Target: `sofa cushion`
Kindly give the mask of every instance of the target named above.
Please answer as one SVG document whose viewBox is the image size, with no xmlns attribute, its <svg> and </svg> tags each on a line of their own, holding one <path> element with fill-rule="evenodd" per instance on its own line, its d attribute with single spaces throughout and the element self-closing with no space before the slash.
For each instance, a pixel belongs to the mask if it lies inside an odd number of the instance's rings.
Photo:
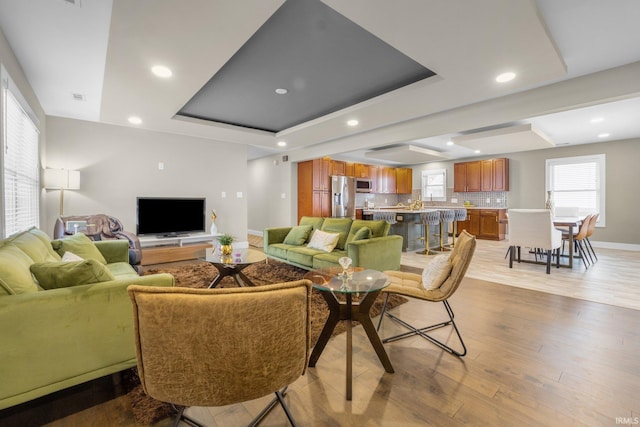
<svg viewBox="0 0 640 427">
<path fill-rule="evenodd" d="M 65 252 L 70 251 L 84 259 L 94 259 L 103 264 L 107 264 L 106 260 L 94 243 L 83 233 L 78 233 L 71 236 L 52 241 L 52 246 L 60 255 L 64 255 Z"/>
<path fill-rule="evenodd" d="M 310 241 L 307 246 L 309 248 L 321 250 L 327 252 L 331 252 L 337 245 L 340 238 L 340 233 L 333 233 L 325 232 L 321 230 L 316 230 L 313 234 Z"/>
<path fill-rule="evenodd" d="M 284 244 L 300 246 L 304 244 L 307 240 L 312 229 L 312 225 L 301 225 L 292 227 L 283 242 Z"/>
<path fill-rule="evenodd" d="M 323 217 L 315 217 L 303 216 L 300 220 L 298 225 L 311 225 L 312 227 L 312 231 L 314 231 L 318 229 L 321 229 L 322 225 L 323 225 L 324 219 Z"/>
<path fill-rule="evenodd" d="M 365 225 L 359 225 L 361 224 L 356 225 L 356 221 L 355 221 L 351 228 L 346 242 L 347 244 L 353 241 L 367 239 L 371 238 L 372 232 L 371 228 Z"/>
<path fill-rule="evenodd" d="M 38 292 L 39 288 L 31 273 L 29 268 L 33 261 L 30 257 L 11 241 L 6 240 L 0 242 L 0 283 L 1 293 L 5 295 L 10 295 L 26 293 Z"/>
<path fill-rule="evenodd" d="M 287 251 L 292 248 L 299 247 L 292 245 L 287 245 L 283 243 L 277 243 L 271 244 L 266 248 L 266 254 L 283 259 L 287 259 Z"/>
<path fill-rule="evenodd" d="M 293 247 L 287 251 L 287 260 L 294 263 L 305 266 L 312 267 L 313 265 L 313 257 L 319 254 L 326 253 L 320 250 L 306 247 Z"/>
<path fill-rule="evenodd" d="M 51 243 L 46 234 L 35 228 L 32 228 L 13 236 L 9 239 L 35 262 L 52 262 L 61 260 L 60 256 L 52 248 Z M 39 234 L 45 235 L 44 239 Z"/>
<path fill-rule="evenodd" d="M 325 232 L 338 233 L 339 235 L 339 239 L 336 247 L 340 250 L 344 250 L 346 245 L 347 239 L 353 220 L 350 218 L 326 218 L 322 225 L 321 230 Z"/>
<path fill-rule="evenodd" d="M 122 279 L 139 277 L 137 271 L 127 262 L 116 262 L 114 263 L 110 263 L 105 266 L 109 271 L 113 275 L 114 275 L 117 280 Z"/>
<path fill-rule="evenodd" d="M 383 237 L 387 236 L 390 229 L 390 225 L 387 221 L 383 220 L 354 220 L 350 230 L 356 232 L 360 228 L 365 226 L 371 228 L 371 238 Z"/>
<path fill-rule="evenodd" d="M 313 261 L 313 268 L 318 269 L 334 267 L 339 264 L 338 261 L 341 257 L 347 257 L 347 252 L 345 251 L 335 250 L 330 253 L 322 253 L 314 256 Z"/>
<path fill-rule="evenodd" d="M 45 289 L 53 289 L 81 285 L 115 280 L 115 277 L 104 265 L 93 259 L 67 262 L 66 261 L 35 263 L 31 265 L 30 270 L 36 278 L 40 286 Z"/>
</svg>

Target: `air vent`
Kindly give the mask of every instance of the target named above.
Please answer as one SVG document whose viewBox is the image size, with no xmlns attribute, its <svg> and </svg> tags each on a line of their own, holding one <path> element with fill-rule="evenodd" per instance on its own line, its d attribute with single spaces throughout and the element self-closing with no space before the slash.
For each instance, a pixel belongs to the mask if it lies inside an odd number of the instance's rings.
<svg viewBox="0 0 640 427">
<path fill-rule="evenodd" d="M 83 94 L 77 93 L 73 93 L 72 96 L 73 100 L 80 101 L 85 101 L 86 99 L 86 98 Z"/>
<path fill-rule="evenodd" d="M 81 0 L 60 0 L 64 3 L 68 5 L 73 6 L 81 7 Z"/>
</svg>

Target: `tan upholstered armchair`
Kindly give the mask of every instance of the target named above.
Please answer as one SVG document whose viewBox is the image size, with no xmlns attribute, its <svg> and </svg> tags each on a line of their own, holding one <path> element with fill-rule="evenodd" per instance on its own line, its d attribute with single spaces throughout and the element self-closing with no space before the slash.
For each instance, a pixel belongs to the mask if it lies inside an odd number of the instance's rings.
<svg viewBox="0 0 640 427">
<path fill-rule="evenodd" d="M 129 286 L 128 290 L 133 304 L 138 372 L 144 391 L 155 399 L 181 406 L 222 406 L 252 400 L 275 393 L 276 397 L 253 421 L 258 423 L 279 401 L 292 425 L 294 421 L 283 399 L 287 387 L 305 373 L 309 358 L 310 336 L 310 307 L 311 281 L 301 280 L 285 283 L 253 287 L 204 289 Z M 175 426 L 183 418 L 193 425 L 200 425 L 180 409 Z"/>
<path fill-rule="evenodd" d="M 122 223 L 117 218 L 102 214 L 97 214 L 93 215 L 71 216 L 59 217 L 55 222 L 53 237 L 57 239 L 80 232 L 84 233 L 93 240 L 126 239 L 129 243 L 129 263 L 135 268 L 138 273 L 141 273 L 141 267 L 142 253 L 140 243 L 137 236 L 133 233 L 124 230 Z"/>
</svg>

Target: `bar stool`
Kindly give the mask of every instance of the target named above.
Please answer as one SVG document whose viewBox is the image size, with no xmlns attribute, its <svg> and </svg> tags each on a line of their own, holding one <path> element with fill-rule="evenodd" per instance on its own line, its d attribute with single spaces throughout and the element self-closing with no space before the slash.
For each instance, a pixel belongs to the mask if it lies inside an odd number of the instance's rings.
<svg viewBox="0 0 640 427">
<path fill-rule="evenodd" d="M 439 233 L 440 231 L 440 244 L 439 251 L 441 252 L 446 250 L 445 243 L 445 235 L 448 241 L 448 224 L 453 222 L 455 218 L 455 211 L 452 209 L 443 209 L 439 210 L 440 214 L 440 222 L 439 224 L 440 228 Z"/>
<path fill-rule="evenodd" d="M 423 254 L 430 255 L 429 240 L 428 231 L 430 225 L 440 225 L 440 212 L 436 210 L 432 210 L 434 211 L 421 212 L 420 217 L 423 227 L 423 236 L 418 239 L 424 239 L 425 245 L 425 250 L 416 252 L 419 254 Z"/>
<path fill-rule="evenodd" d="M 453 241 L 452 246 L 455 247 L 455 240 L 458 233 L 458 222 L 461 221 L 465 221 L 467 217 L 467 210 L 464 208 L 455 208 L 454 211 L 453 237 Z"/>
</svg>

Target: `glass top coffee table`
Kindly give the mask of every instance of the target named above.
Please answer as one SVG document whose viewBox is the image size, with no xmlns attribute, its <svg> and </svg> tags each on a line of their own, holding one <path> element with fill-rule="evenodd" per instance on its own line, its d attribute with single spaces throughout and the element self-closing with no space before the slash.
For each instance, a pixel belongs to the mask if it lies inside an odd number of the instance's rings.
<svg viewBox="0 0 640 427">
<path fill-rule="evenodd" d="M 349 270 L 349 274 L 342 274 L 342 267 L 309 271 L 303 278 L 312 280 L 314 289 L 319 290 L 327 303 L 330 313 L 310 357 L 309 366 L 314 368 L 317 362 L 340 319 L 346 321 L 347 330 L 346 367 L 346 400 L 352 400 L 352 320 L 358 320 L 364 328 L 370 342 L 386 372 L 393 374 L 394 370 L 369 314 L 371 308 L 381 290 L 390 284 L 388 277 L 381 272 L 357 267 Z M 353 301 L 354 296 L 358 296 L 358 302 Z M 337 298 L 341 293 L 345 298 Z"/>
<path fill-rule="evenodd" d="M 199 254 L 198 259 L 208 262 L 215 266 L 219 274 L 210 284 L 208 288 L 215 288 L 225 276 L 229 276 L 233 277 L 238 286 L 255 286 L 242 272 L 242 270 L 252 264 L 265 261 L 266 257 L 264 253 L 260 251 L 246 248 L 234 249 L 231 255 L 222 255 L 213 248 L 208 248 Z"/>
</svg>

